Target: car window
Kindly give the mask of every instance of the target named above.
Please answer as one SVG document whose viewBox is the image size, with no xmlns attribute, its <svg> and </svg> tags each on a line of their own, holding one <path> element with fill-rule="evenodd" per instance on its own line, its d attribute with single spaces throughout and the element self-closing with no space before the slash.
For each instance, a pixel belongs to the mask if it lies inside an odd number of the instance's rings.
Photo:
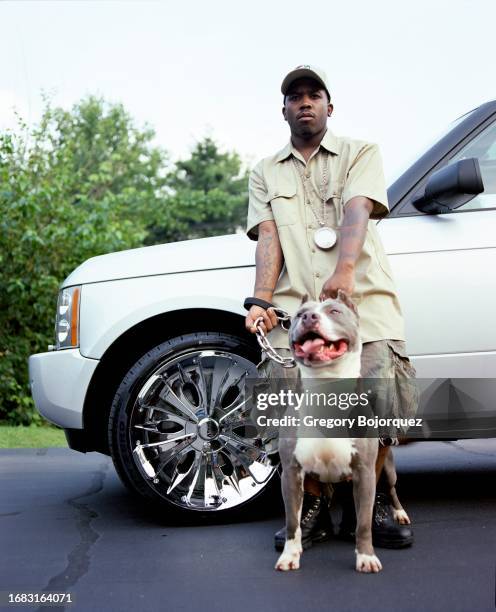
<svg viewBox="0 0 496 612">
<path fill-rule="evenodd" d="M 484 187 L 484 192 L 480 194 L 465 204 L 458 208 L 454 212 L 469 210 L 473 210 L 496 207 L 496 121 L 487 127 L 464 147 L 450 160 L 450 164 L 462 159 L 475 157 L 478 158 Z"/>
<path fill-rule="evenodd" d="M 394 183 L 399 177 L 409 169 L 411 165 L 435 144 L 445 136 L 470 115 L 478 109 L 476 108 L 466 113 L 450 123 L 434 135 L 431 135 L 425 143 L 415 152 L 409 155 L 407 160 L 402 162 L 402 163 L 391 171 L 386 168 L 385 167 L 387 184 L 390 185 Z"/>
</svg>

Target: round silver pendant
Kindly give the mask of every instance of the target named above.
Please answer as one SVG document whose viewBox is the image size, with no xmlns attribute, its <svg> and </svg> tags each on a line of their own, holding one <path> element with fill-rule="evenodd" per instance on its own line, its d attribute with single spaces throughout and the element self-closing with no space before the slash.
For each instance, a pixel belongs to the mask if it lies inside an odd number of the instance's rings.
<svg viewBox="0 0 496 612">
<path fill-rule="evenodd" d="M 316 246 L 322 249 L 328 249 L 332 248 L 335 244 L 337 240 L 337 236 L 335 231 L 331 228 L 326 226 L 320 228 L 315 231 L 313 236 Z"/>
</svg>

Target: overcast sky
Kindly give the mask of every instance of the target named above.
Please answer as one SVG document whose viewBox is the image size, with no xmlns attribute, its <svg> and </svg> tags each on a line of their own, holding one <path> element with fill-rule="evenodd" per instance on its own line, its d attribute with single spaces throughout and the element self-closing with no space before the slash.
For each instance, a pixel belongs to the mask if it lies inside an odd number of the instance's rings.
<svg viewBox="0 0 496 612">
<path fill-rule="evenodd" d="M 42 89 L 53 93 L 56 102 L 67 107 L 86 94 L 99 94 L 111 101 L 121 101 L 140 124 L 147 122 L 157 131 L 157 141 L 175 158 L 187 154 L 197 140 L 209 133 L 224 149 L 236 149 L 248 164 L 277 151 L 286 143 L 290 135 L 281 113 L 280 83 L 288 70 L 301 63 L 317 64 L 327 72 L 335 108 L 329 126 L 335 133 L 378 142 L 381 147 L 387 176 L 391 177 L 454 118 L 486 101 L 496 98 L 495 57 L 496 0 L 373 0 L 316 0 L 312 2 L 268 0 L 166 1 L 0 2 L 1 37 L 0 128 L 12 126 L 14 105 L 29 122 L 39 119 Z"/>
</svg>

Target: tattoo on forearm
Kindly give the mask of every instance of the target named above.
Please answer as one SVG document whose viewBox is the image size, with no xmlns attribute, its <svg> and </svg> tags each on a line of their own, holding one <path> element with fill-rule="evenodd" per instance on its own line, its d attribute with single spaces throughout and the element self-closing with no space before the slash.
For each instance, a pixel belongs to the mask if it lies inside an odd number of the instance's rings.
<svg viewBox="0 0 496 612">
<path fill-rule="evenodd" d="M 345 208 L 345 212 L 343 220 L 343 225 L 349 225 L 362 224 L 365 218 L 368 222 L 369 215 L 367 211 L 363 208 L 355 208 L 349 205 Z"/>
<path fill-rule="evenodd" d="M 357 225 L 355 226 L 343 227 L 339 228 L 341 237 L 354 238 L 360 238 L 362 235 L 362 229 Z"/>
<path fill-rule="evenodd" d="M 362 250 L 365 239 L 369 217 L 368 211 L 362 207 L 346 206 L 345 212 L 339 234 L 339 252 L 338 261 L 356 262 Z"/>
<path fill-rule="evenodd" d="M 271 232 L 260 233 L 256 251 L 256 275 L 255 292 L 260 291 L 273 293 L 282 267 L 283 257 L 278 235 Z"/>
<path fill-rule="evenodd" d="M 351 260 L 351 259 L 355 260 L 356 258 L 356 251 L 354 250 L 346 250 L 340 249 L 339 259 L 345 260 L 343 259 Z"/>
</svg>

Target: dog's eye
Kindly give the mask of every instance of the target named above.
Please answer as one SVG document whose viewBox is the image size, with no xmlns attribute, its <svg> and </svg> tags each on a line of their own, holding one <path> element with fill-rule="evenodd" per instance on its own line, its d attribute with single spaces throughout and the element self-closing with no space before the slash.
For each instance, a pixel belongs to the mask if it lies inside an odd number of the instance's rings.
<svg viewBox="0 0 496 612">
<path fill-rule="evenodd" d="M 329 312 L 331 314 L 341 314 L 341 311 L 337 309 L 330 309 Z"/>
</svg>

